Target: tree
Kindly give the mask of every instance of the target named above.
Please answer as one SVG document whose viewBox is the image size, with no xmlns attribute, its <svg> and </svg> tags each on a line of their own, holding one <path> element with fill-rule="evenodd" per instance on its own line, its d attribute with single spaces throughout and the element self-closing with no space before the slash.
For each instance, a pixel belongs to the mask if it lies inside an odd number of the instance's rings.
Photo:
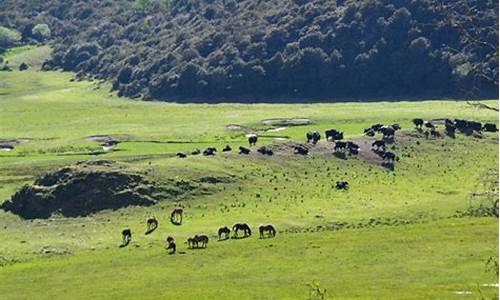
<svg viewBox="0 0 500 300">
<path fill-rule="evenodd" d="M 1 26 L 0 27 L 0 53 L 11 47 L 16 45 L 21 39 L 21 37 L 20 33 L 14 30 Z"/>
<path fill-rule="evenodd" d="M 31 32 L 33 37 L 42 42 L 50 38 L 51 36 L 51 31 L 48 25 L 41 23 L 43 24 L 38 24 L 33 27 Z"/>
</svg>

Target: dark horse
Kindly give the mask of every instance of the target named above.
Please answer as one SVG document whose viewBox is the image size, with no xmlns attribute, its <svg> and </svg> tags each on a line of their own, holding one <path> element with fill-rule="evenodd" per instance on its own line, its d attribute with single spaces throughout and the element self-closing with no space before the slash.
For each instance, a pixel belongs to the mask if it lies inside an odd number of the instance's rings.
<svg viewBox="0 0 500 300">
<path fill-rule="evenodd" d="M 269 238 L 270 237 L 275 237 L 276 233 L 276 231 L 273 225 L 260 225 L 259 228 L 260 238 L 264 238 L 264 233 L 267 232 Z"/>
<path fill-rule="evenodd" d="M 127 228 L 122 231 L 122 245 L 121 243 L 120 247 L 125 247 L 130 243 L 132 236 L 131 230 Z"/>
<path fill-rule="evenodd" d="M 222 235 L 224 235 L 224 240 L 229 239 L 230 235 L 230 229 L 226 226 L 219 228 L 218 233 L 219 240 L 222 240 Z"/>
<path fill-rule="evenodd" d="M 182 223 L 183 213 L 183 209 L 181 208 L 176 208 L 171 212 L 171 216 L 170 218 L 171 222 L 175 225 L 181 225 Z"/>
<path fill-rule="evenodd" d="M 147 219 L 147 229 L 145 233 L 146 235 L 152 233 L 158 226 L 158 221 L 155 216 L 152 216 Z"/>
<path fill-rule="evenodd" d="M 250 228 L 248 224 L 242 223 L 238 223 L 232 226 L 234 227 L 232 228 L 234 233 L 234 237 L 237 238 L 238 234 L 238 231 L 243 230 L 244 232 L 244 237 L 251 236 L 252 233 Z"/>
</svg>

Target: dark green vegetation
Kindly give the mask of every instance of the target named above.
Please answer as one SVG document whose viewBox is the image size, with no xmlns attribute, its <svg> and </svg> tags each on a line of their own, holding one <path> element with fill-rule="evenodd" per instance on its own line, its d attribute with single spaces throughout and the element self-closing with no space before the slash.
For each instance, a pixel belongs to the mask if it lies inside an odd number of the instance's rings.
<svg viewBox="0 0 500 300">
<path fill-rule="evenodd" d="M 0 25 L 20 31 L 24 43 L 50 41 L 54 47 L 54 57 L 44 68 L 79 72 L 79 76 L 112 80 L 114 89 L 124 96 L 184 101 L 252 101 L 270 99 L 285 101 L 366 97 L 410 97 L 469 96 L 469 92 L 483 96 L 498 97 L 498 1 L 480 1 L 386 0 L 309 1 L 297 0 L 140 0 L 68 1 L 64 0 L 32 1 L 3 0 L 0 4 Z"/>
<path fill-rule="evenodd" d="M 320 104 L 231 104 L 203 105 L 129 101 L 109 94 L 109 85 L 95 82 L 70 82 L 72 74 L 28 71 L 0 73 L 0 144 L 14 144 L 14 151 L 0 151 L 0 202 L 6 203 L 17 192 L 36 181 L 51 195 L 55 190 L 79 186 L 73 180 L 97 173 L 97 192 L 106 192 L 103 185 L 111 174 L 127 174 L 141 179 L 128 181 L 123 189 L 112 186 L 113 197 L 122 192 L 137 192 L 154 203 L 146 206 L 113 207 L 79 217 L 67 217 L 59 211 L 49 218 L 26 220 L 0 209 L 0 294 L 2 299 L 117 299 L 306 299 L 313 281 L 327 289 L 328 299 L 453 299 L 459 297 L 496 299 L 498 278 L 487 261 L 498 261 L 498 219 L 490 213 L 493 201 L 498 198 L 498 132 L 484 133 L 481 139 L 458 134 L 456 138 L 426 138 L 414 130 L 410 119 L 462 118 L 498 124 L 498 112 L 456 101 L 391 102 Z M 306 131 L 334 128 L 344 131 L 346 138 L 369 143 L 373 139 L 362 136 L 363 128 L 378 123 L 399 123 L 403 127 L 391 148 L 399 157 L 393 172 L 366 157 L 339 159 L 332 155 L 331 144 L 321 141 L 306 158 L 293 154 L 293 145 L 304 142 Z M 279 231 L 275 239 L 258 239 L 258 233 L 247 239 L 216 241 L 217 228 L 245 221 L 256 231 L 258 224 L 274 224 Z M 252 131 L 260 133 L 258 145 L 269 145 L 277 154 L 264 157 L 254 151 L 248 156 L 219 152 L 228 143 L 233 149 L 247 144 L 245 133 Z M 174 154 L 210 146 L 220 149 L 215 157 L 191 156 L 181 160 Z M 187 249 L 184 240 L 196 234 L 207 234 L 210 240 L 206 249 Z M 174 226 L 168 220 L 171 210 L 180 205 L 185 208 L 184 225 Z M 119 248 L 121 231 L 128 226 L 134 233 L 129 247 Z M 168 234 L 176 239 L 179 253 L 169 256 L 164 248 Z M 146 218 L 152 214 L 159 219 L 159 228 L 146 236 Z M 113 151 L 104 152 L 100 144 L 110 137 L 122 141 Z M 69 166 L 73 175 L 52 181 L 42 180 Z M 351 187 L 346 192 L 334 189 L 336 180 L 347 180 Z M 101 201 L 104 194 L 90 194 L 93 206 Z M 66 203 L 81 203 L 76 194 L 64 198 Z M 483 101 L 487 105 L 498 108 L 498 101 Z M 147 191 L 152 187 L 163 188 L 157 191 Z M 28 55 L 25 50 L 16 55 Z"/>
</svg>

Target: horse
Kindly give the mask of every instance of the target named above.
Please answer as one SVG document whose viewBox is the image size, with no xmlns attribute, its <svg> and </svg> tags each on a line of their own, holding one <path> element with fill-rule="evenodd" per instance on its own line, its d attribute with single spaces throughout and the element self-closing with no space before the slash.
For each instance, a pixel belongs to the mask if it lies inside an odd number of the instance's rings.
<svg viewBox="0 0 500 300">
<path fill-rule="evenodd" d="M 173 224 L 178 225 L 182 224 L 183 214 L 183 208 L 175 208 L 171 213 L 170 219 Z"/>
<path fill-rule="evenodd" d="M 149 234 L 155 230 L 158 226 L 158 221 L 155 216 L 152 216 L 147 219 L 147 229 L 145 235 Z"/>
<path fill-rule="evenodd" d="M 201 248 L 206 248 L 207 245 L 209 240 L 208 236 L 204 235 L 196 235 L 192 238 L 196 241 L 196 245 L 198 248 L 201 242 Z"/>
<path fill-rule="evenodd" d="M 269 238 L 270 237 L 275 237 L 276 233 L 276 231 L 273 225 L 263 225 L 259 226 L 260 239 L 264 238 L 264 233 L 267 232 Z"/>
<path fill-rule="evenodd" d="M 127 228 L 122 231 L 122 245 L 119 247 L 124 247 L 128 245 L 130 242 L 132 237 L 132 233 L 131 230 Z"/>
<path fill-rule="evenodd" d="M 224 239 L 229 239 L 230 235 L 230 229 L 226 226 L 219 228 L 218 233 L 219 240 L 222 240 L 222 235 L 226 236 L 225 237 Z"/>
<path fill-rule="evenodd" d="M 234 224 L 232 229 L 234 233 L 234 237 L 236 238 L 238 234 L 238 231 L 243 230 L 244 232 L 244 237 L 251 236 L 252 233 L 250 228 L 247 224 L 243 223 L 236 223 L 238 224 Z"/>
<path fill-rule="evenodd" d="M 255 146 L 258 140 L 258 136 L 254 134 L 248 136 L 248 141 L 250 146 Z"/>
</svg>

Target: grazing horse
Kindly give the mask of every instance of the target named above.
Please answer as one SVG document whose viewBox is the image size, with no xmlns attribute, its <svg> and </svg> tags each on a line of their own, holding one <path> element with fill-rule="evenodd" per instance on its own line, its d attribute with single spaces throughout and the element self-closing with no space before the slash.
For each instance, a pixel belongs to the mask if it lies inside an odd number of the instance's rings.
<svg viewBox="0 0 500 300">
<path fill-rule="evenodd" d="M 258 136 L 254 134 L 248 136 L 248 141 L 250 146 L 255 146 L 258 140 Z"/>
<path fill-rule="evenodd" d="M 239 154 L 243 154 L 247 155 L 251 153 L 250 152 L 251 150 L 247 148 L 240 146 L 239 149 Z"/>
<path fill-rule="evenodd" d="M 424 123 L 424 120 L 420 118 L 416 118 L 412 120 L 412 121 L 416 128 L 420 128 L 421 129 Z"/>
<path fill-rule="evenodd" d="M 229 239 L 230 237 L 230 229 L 226 226 L 225 226 L 218 229 L 218 236 L 219 240 L 222 240 L 222 235 L 224 235 L 224 239 Z"/>
<path fill-rule="evenodd" d="M 297 154 L 303 155 L 307 155 L 309 150 L 304 146 L 302 145 L 298 145 L 294 147 L 294 153 Z"/>
<path fill-rule="evenodd" d="M 346 181 L 337 181 L 335 185 L 336 189 L 339 190 L 348 190 L 349 188 L 349 183 Z"/>
<path fill-rule="evenodd" d="M 260 147 L 257 151 L 263 155 L 267 155 L 272 156 L 274 154 L 273 150 L 265 146 Z"/>
<path fill-rule="evenodd" d="M 196 243 L 196 247 L 200 247 L 200 243 L 202 248 L 206 248 L 207 245 L 209 240 L 208 236 L 204 235 L 196 235 L 192 238 L 194 239 Z"/>
<path fill-rule="evenodd" d="M 314 144 L 316 144 L 321 138 L 321 136 L 319 132 L 315 131 L 311 132 L 308 132 L 306 133 L 307 143 L 312 142 Z"/>
<path fill-rule="evenodd" d="M 275 237 L 276 233 L 276 231 L 273 225 L 262 225 L 260 226 L 259 227 L 260 239 L 264 238 L 264 233 L 267 232 L 268 237 Z"/>
<path fill-rule="evenodd" d="M 335 142 L 334 151 L 337 152 L 344 152 L 347 146 L 347 143 L 345 142 L 337 141 Z"/>
<path fill-rule="evenodd" d="M 228 145 L 226 145 L 223 149 L 222 151 L 224 152 L 228 152 L 232 151 L 232 148 Z"/>
<path fill-rule="evenodd" d="M 176 251 L 176 246 L 174 238 L 172 236 L 168 236 L 166 240 L 167 245 L 167 249 L 169 252 L 169 254 L 174 254 Z"/>
<path fill-rule="evenodd" d="M 483 129 L 488 132 L 494 132 L 498 131 L 497 127 L 495 123 L 486 123 L 483 125 Z"/>
<path fill-rule="evenodd" d="M 183 208 L 175 208 L 171 213 L 170 219 L 172 223 L 178 225 L 182 224 L 183 214 Z"/>
<path fill-rule="evenodd" d="M 122 231 L 122 245 L 119 247 L 124 247 L 128 245 L 130 243 L 132 236 L 131 230 L 127 228 Z"/>
<path fill-rule="evenodd" d="M 182 158 L 186 158 L 187 156 L 185 153 L 179 152 L 176 154 L 177 157 Z"/>
<path fill-rule="evenodd" d="M 382 157 L 384 161 L 386 160 L 390 162 L 394 162 L 396 158 L 396 155 L 392 152 L 385 152 L 383 156 Z"/>
<path fill-rule="evenodd" d="M 147 220 L 147 229 L 145 234 L 148 234 L 154 231 L 158 226 L 158 221 L 156 217 L 154 216 L 150 216 Z"/>
<path fill-rule="evenodd" d="M 372 148 L 376 148 L 377 150 L 381 148 L 385 148 L 386 144 L 385 141 L 381 140 L 377 140 L 372 143 Z"/>
<path fill-rule="evenodd" d="M 252 233 L 250 228 L 247 224 L 243 223 L 236 223 L 238 224 L 234 224 L 232 229 L 234 233 L 234 237 L 236 238 L 238 234 L 238 231 L 243 230 L 244 232 L 244 237 L 251 236 Z"/>
</svg>

